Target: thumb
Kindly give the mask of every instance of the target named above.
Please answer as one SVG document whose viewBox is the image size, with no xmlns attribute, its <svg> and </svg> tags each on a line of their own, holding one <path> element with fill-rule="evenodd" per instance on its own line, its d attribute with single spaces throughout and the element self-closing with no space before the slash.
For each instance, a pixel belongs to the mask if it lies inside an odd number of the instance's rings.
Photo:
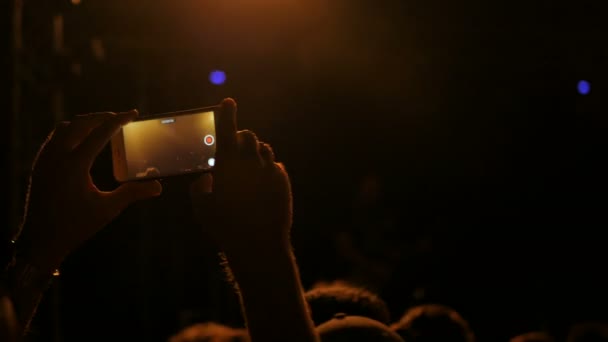
<svg viewBox="0 0 608 342">
<path fill-rule="evenodd" d="M 121 212 L 133 203 L 142 200 L 159 196 L 162 191 L 162 185 L 157 181 L 151 181 L 147 182 L 131 182 L 123 184 L 113 191 L 104 193 L 114 212 Z"/>
</svg>

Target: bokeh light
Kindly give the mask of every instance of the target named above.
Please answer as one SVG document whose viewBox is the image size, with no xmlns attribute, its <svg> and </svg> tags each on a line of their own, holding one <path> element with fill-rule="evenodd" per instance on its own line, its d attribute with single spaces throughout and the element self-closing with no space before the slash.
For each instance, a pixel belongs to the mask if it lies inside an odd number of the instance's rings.
<svg viewBox="0 0 608 342">
<path fill-rule="evenodd" d="M 226 73 L 220 70 L 213 70 L 209 75 L 209 79 L 212 84 L 216 85 L 220 85 L 224 84 L 226 80 Z"/>
<path fill-rule="evenodd" d="M 578 86 L 577 86 L 579 94 L 584 95 L 590 94 L 591 86 L 589 82 L 585 80 L 581 80 L 580 82 L 579 80 Z"/>
</svg>

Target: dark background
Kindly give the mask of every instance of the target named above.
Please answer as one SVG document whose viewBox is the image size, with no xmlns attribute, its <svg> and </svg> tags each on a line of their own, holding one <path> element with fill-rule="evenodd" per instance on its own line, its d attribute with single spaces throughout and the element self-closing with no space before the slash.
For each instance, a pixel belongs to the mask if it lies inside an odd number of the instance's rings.
<svg viewBox="0 0 608 342">
<path fill-rule="evenodd" d="M 409 304 L 439 302 L 454 306 L 469 320 L 481 339 L 504 339 L 534 329 L 546 328 L 559 335 L 573 322 L 605 318 L 605 245 L 607 172 L 606 135 L 608 124 L 603 98 L 608 80 L 607 7 L 602 1 L 536 1 L 518 2 L 410 0 L 359 1 L 283 0 L 128 1 L 84 0 L 76 5 L 67 0 L 39 1 L 8 1 L 2 5 L 5 54 L 2 59 L 7 89 L 2 98 L 3 124 L 5 226 L 14 229 L 19 222 L 28 170 L 35 151 L 56 122 L 80 113 L 137 108 L 143 113 L 157 113 L 210 105 L 230 95 L 239 103 L 239 127 L 253 130 L 272 145 L 292 176 L 295 200 L 294 244 L 306 288 L 318 280 L 365 279 L 388 301 L 397 319 Z M 191 322 L 211 320 L 240 324 L 235 298 L 222 279 L 214 247 L 198 237 L 186 193 L 188 178 L 165 180 L 163 197 L 134 206 L 64 263 L 62 275 L 48 293 L 35 323 L 31 339 L 62 341 L 132 338 L 159 342 Z M 103 153 L 92 171 L 101 188 L 114 187 L 108 151 Z M 369 272 L 343 252 L 341 235 L 374 265 Z M 207 78 L 212 69 L 225 70 L 228 79 L 223 86 L 212 85 Z M 54 38 L 53 17 L 62 17 L 62 45 Z M 588 79 L 593 88 L 587 97 L 577 93 L 577 82 Z M 13 46 L 21 34 L 22 48 Z"/>
</svg>

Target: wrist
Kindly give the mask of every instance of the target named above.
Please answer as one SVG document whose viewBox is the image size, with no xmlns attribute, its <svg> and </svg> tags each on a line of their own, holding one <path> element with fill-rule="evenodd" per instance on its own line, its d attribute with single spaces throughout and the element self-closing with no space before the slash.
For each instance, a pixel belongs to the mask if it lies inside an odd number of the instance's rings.
<svg viewBox="0 0 608 342">
<path fill-rule="evenodd" d="M 16 259 L 17 263 L 25 263 L 33 265 L 42 272 L 52 273 L 60 267 L 67 254 L 52 250 L 43 245 L 34 243 L 22 244 L 18 242 L 17 247 Z"/>
<path fill-rule="evenodd" d="M 266 242 L 258 244 L 252 243 L 226 246 L 222 249 L 231 268 L 243 269 L 245 270 L 250 269 L 265 268 L 270 267 L 275 263 L 293 259 L 293 255 L 291 245 L 289 241 L 285 240 L 270 244 Z"/>
<path fill-rule="evenodd" d="M 280 248 L 271 248 L 261 249 L 245 258 L 239 257 L 232 257 L 228 254 L 225 254 L 230 273 L 243 295 L 254 293 L 258 291 L 277 291 L 281 292 L 293 287 L 299 282 L 299 274 L 293 253 L 290 247 Z"/>
<path fill-rule="evenodd" d="M 23 329 L 27 330 L 33 316 L 42 296 L 51 284 L 55 275 L 59 275 L 55 271 L 47 268 L 42 268 L 22 257 L 17 257 L 12 265 L 8 268 L 6 283 L 7 289 L 10 294 L 15 305 L 15 311 Z"/>
<path fill-rule="evenodd" d="M 31 225 L 27 224 L 23 226 L 22 233 L 17 240 L 15 244 L 16 250 L 16 258 L 18 262 L 30 264 L 34 266 L 42 272 L 50 272 L 51 274 L 57 269 L 68 254 L 69 253 L 51 238 L 45 238 L 42 236 L 34 236 L 35 232 L 48 231 L 50 227 L 44 227 L 40 229 Z"/>
<path fill-rule="evenodd" d="M 44 291 L 47 288 L 54 276 L 58 275 L 57 270 L 55 269 L 42 268 L 26 259 L 21 258 L 17 258 L 14 264 L 9 268 L 8 275 L 8 282 L 13 291 L 18 290 L 25 290 L 32 289 Z"/>
</svg>

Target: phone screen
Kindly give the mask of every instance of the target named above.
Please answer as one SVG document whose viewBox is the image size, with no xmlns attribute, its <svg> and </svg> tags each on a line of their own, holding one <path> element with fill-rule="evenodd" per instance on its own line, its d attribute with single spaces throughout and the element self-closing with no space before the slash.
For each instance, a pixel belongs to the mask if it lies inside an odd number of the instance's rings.
<svg viewBox="0 0 608 342">
<path fill-rule="evenodd" d="M 128 180 L 156 178 L 198 172 L 211 169 L 215 163 L 216 144 L 214 114 L 212 110 L 182 114 L 177 113 L 173 116 L 165 116 L 131 122 L 123 127 L 124 160 L 126 167 L 126 175 Z"/>
</svg>

